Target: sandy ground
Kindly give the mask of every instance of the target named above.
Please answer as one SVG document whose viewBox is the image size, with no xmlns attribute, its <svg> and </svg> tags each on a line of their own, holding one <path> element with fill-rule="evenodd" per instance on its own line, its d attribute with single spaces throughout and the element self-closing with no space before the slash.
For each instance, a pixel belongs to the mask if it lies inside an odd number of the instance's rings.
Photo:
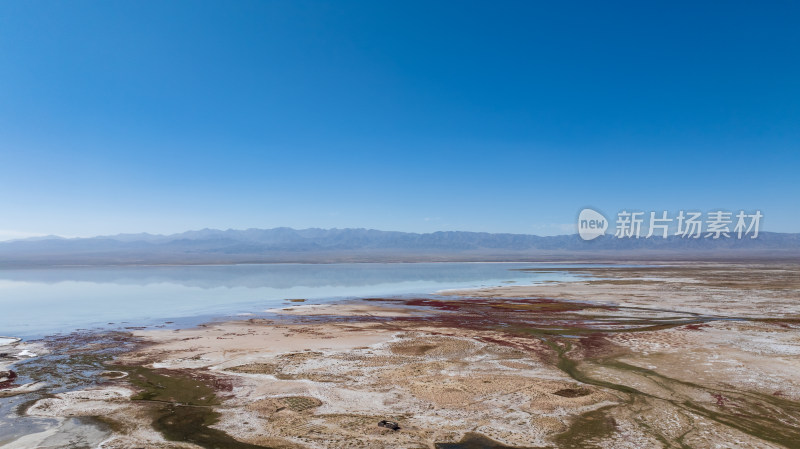
<svg viewBox="0 0 800 449">
<path fill-rule="evenodd" d="M 60 419 L 68 428 L 76 417 L 100 417 L 111 432 L 101 448 L 165 447 L 215 447 L 337 448 L 532 447 L 599 448 L 734 447 L 773 448 L 797 447 L 800 436 L 800 268 L 796 265 L 691 264 L 660 267 L 587 269 L 588 281 L 446 292 L 445 299 L 362 301 L 329 305 L 302 305 L 276 310 L 284 319 L 254 319 L 205 325 L 193 329 L 140 331 L 131 336 L 144 344 L 114 360 L 108 381 L 88 389 L 57 394 L 37 401 L 26 410 L 27 415 Z M 457 446 L 439 446 L 478 434 L 495 442 Z M 179 419 L 189 407 L 201 414 L 202 420 Z M 400 431 L 378 427 L 380 419 L 398 422 Z M 232 444 L 211 443 L 213 438 L 231 438 Z M 35 448 L 33 435 L 23 443 Z"/>
<path fill-rule="evenodd" d="M 614 394 L 592 389 L 580 397 L 566 398 L 552 393 L 578 387 L 571 378 L 520 351 L 474 340 L 468 331 L 419 327 L 411 331 L 399 331 L 382 323 L 345 321 L 341 323 L 285 324 L 254 320 L 172 332 L 142 332 L 138 335 L 156 344 L 119 362 L 127 364 L 143 364 L 171 370 L 204 369 L 225 377 L 233 386 L 223 407 L 226 412 L 215 427 L 250 443 L 313 447 L 430 447 L 437 441 L 458 441 L 467 428 L 512 445 L 545 445 L 549 435 L 565 430 L 570 416 L 620 401 Z M 367 316 L 396 316 L 413 312 L 371 305 L 313 306 L 314 314 L 353 316 L 354 311 Z M 399 422 L 403 431 L 394 432 L 375 426 L 382 418 Z M 311 309 L 301 305 L 285 312 L 292 315 Z"/>
</svg>

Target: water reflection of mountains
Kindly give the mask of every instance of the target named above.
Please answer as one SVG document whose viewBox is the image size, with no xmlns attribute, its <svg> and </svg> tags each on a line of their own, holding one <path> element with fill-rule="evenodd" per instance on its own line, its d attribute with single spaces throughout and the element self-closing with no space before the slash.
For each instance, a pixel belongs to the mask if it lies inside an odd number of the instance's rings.
<svg viewBox="0 0 800 449">
<path fill-rule="evenodd" d="M 509 270 L 513 269 L 544 266 L 539 264 L 435 263 L 414 263 L 410 264 L 275 264 L 253 265 L 185 266 L 101 267 L 88 267 L 4 270 L 0 271 L 0 280 L 50 284 L 73 281 L 103 284 L 144 285 L 167 283 L 206 289 L 243 287 L 247 288 L 336 287 L 364 286 L 404 282 L 429 282 L 452 283 L 525 278 L 536 279 L 536 274 Z"/>
</svg>

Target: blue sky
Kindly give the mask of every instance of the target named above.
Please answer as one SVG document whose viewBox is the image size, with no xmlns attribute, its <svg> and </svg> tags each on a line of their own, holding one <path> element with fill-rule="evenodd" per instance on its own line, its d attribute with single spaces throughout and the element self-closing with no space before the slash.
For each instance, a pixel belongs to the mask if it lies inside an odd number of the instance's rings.
<svg viewBox="0 0 800 449">
<path fill-rule="evenodd" d="M 588 205 L 611 215 L 620 210 L 762 210 L 764 231 L 800 232 L 800 80 L 800 6 L 795 2 L 361 2 L 251 1 L 228 2 L 148 1 L 8 1 L 0 3 L 0 239 L 39 234 L 76 236 L 133 232 L 169 233 L 198 228 L 299 227 L 360 227 L 407 231 L 466 230 L 550 235 L 570 232 L 579 210 Z"/>
</svg>

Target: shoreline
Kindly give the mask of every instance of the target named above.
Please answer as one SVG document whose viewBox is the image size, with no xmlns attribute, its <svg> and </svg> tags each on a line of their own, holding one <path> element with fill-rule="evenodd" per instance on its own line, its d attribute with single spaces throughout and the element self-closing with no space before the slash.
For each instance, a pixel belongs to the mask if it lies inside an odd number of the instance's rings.
<svg viewBox="0 0 800 449">
<path fill-rule="evenodd" d="M 509 285 L 415 297 L 363 298 L 332 304 L 295 304 L 271 310 L 276 317 L 213 322 L 183 329 L 133 330 L 94 341 L 90 334 L 48 343 L 47 354 L 72 364 L 77 355 L 93 362 L 96 371 L 76 387 L 37 398 L 29 392 L 24 417 L 58 419 L 59 425 L 43 441 L 66 435 L 104 441 L 103 448 L 131 448 L 145 440 L 149 447 L 198 448 L 224 443 L 232 447 L 346 447 L 355 441 L 363 447 L 387 446 L 449 448 L 470 441 L 497 447 L 570 447 L 590 441 L 590 447 L 656 446 L 663 439 L 699 446 L 736 440 L 763 447 L 783 447 L 800 436 L 785 420 L 800 420 L 800 383 L 794 374 L 800 369 L 800 267 L 794 264 L 762 265 L 691 264 L 662 267 L 590 267 L 583 280 L 535 285 Z M 72 419 L 80 415 L 98 424 L 84 435 Z M 377 427 L 379 420 L 398 422 L 400 431 Z M 120 378 L 102 377 L 109 371 L 128 373 Z M 20 376 L 31 376 L 22 369 L 36 362 L 19 363 Z M 186 385 L 204 394 L 185 396 Z M 48 364 L 41 358 L 38 370 L 48 371 Z M 151 389 L 154 382 L 168 389 Z M 116 353 L 111 347 L 129 345 Z"/>
<path fill-rule="evenodd" d="M 606 264 L 612 265 L 633 263 L 654 265 L 665 264 L 796 264 L 800 259 L 800 251 L 793 249 L 767 249 L 756 252 L 743 249 L 721 251 L 699 252 L 690 256 L 679 256 L 673 251 L 668 250 L 649 252 L 638 251 L 621 253 L 610 252 L 593 254 L 579 254 L 570 253 L 556 254 L 545 253 L 536 256 L 513 258 L 508 255 L 499 255 L 495 257 L 454 258 L 450 259 L 445 258 L 371 259 L 333 259 L 326 261 L 288 259 L 255 261 L 249 260 L 225 262 L 213 261 L 192 263 L 185 261 L 180 262 L 114 263 L 103 261 L 95 263 L 67 264 L 39 263 L 8 263 L 0 262 L 0 270 L 20 270 L 90 268 L 183 267 L 215 267 L 238 266 L 283 265 L 335 265 L 358 264 L 447 264 L 451 263 L 464 264 Z"/>
</svg>

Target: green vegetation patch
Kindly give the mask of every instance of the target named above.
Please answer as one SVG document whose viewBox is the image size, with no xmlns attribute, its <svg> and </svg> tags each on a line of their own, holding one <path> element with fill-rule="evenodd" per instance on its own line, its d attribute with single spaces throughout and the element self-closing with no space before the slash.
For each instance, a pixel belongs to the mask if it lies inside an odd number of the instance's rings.
<svg viewBox="0 0 800 449">
<path fill-rule="evenodd" d="M 266 447 L 242 442 L 233 438 L 225 432 L 209 427 L 219 421 L 221 414 L 213 409 L 213 405 L 219 405 L 219 401 L 213 389 L 202 381 L 192 377 L 179 371 L 155 370 L 142 367 L 116 367 L 129 373 L 127 380 L 141 391 L 131 399 L 140 401 L 153 402 L 153 428 L 160 432 L 167 440 L 174 441 L 189 442 L 208 449 L 224 448 L 229 449 L 255 449 Z"/>
</svg>

